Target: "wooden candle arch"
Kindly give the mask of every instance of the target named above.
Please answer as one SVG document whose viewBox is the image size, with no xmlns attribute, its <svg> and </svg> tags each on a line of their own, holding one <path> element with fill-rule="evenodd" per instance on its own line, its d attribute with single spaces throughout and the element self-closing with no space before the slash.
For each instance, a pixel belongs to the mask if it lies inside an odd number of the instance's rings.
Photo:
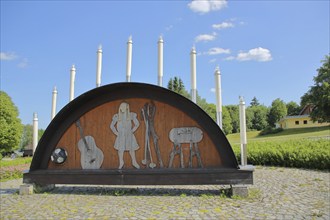
<svg viewBox="0 0 330 220">
<path fill-rule="evenodd" d="M 24 173 L 23 182 L 40 185 L 49 184 L 125 184 L 148 185 L 185 184 L 253 184 L 252 171 L 240 170 L 235 156 L 227 139 L 219 127 L 204 111 L 191 101 L 176 93 L 158 86 L 141 83 L 117 83 L 96 88 L 85 93 L 73 100 L 58 113 L 47 128 L 38 145 L 28 173 Z M 119 136 L 116 129 L 122 128 L 123 124 L 119 124 L 118 118 L 122 111 L 127 115 L 126 122 L 130 120 L 128 127 L 136 126 L 135 130 L 128 129 L 139 147 L 133 150 L 127 149 L 128 143 L 126 139 L 116 140 Z M 52 162 L 51 157 L 54 150 L 59 148 L 64 149 L 68 155 L 65 162 L 58 164 Z M 88 157 L 89 147 L 87 142 L 93 143 L 100 150 L 97 157 Z M 124 142 L 124 147 L 122 159 L 119 150 L 113 145 Z M 88 162 L 95 164 L 95 160 L 101 163 L 96 166 L 88 166 Z M 152 115 L 146 106 L 154 107 Z M 83 166 L 83 158 L 84 154 L 87 165 Z M 121 110 L 119 106 L 126 106 L 127 110 Z M 86 146 L 85 153 L 80 149 Z M 149 113 L 149 120 L 145 119 Z"/>
</svg>

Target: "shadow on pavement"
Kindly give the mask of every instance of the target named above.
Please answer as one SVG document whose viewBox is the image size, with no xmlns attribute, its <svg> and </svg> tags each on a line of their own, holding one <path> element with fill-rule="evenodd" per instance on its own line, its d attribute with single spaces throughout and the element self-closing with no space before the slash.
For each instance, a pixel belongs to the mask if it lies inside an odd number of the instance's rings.
<svg viewBox="0 0 330 220">
<path fill-rule="evenodd" d="M 118 196 L 217 196 L 221 195 L 224 196 L 228 196 L 230 192 L 230 186 L 214 186 L 210 187 L 206 186 L 198 186 L 186 188 L 183 186 L 151 186 L 153 187 L 147 186 L 124 187 L 120 186 L 101 186 L 61 185 L 56 185 L 55 189 L 46 193 L 51 194 L 68 194 L 83 195 Z"/>
</svg>

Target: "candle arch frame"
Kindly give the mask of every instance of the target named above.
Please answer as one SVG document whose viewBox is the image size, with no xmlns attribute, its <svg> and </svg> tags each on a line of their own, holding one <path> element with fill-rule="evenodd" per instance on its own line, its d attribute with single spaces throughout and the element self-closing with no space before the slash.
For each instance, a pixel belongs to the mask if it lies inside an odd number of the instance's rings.
<svg viewBox="0 0 330 220">
<path fill-rule="evenodd" d="M 217 124 L 198 106 L 188 99 L 176 93 L 162 87 L 143 83 L 116 83 L 99 87 L 89 91 L 79 96 L 64 107 L 55 117 L 47 128 L 44 134 L 40 140 L 33 158 L 29 172 L 24 174 L 23 179 L 23 183 L 32 183 L 37 185 L 58 184 L 92 184 L 147 185 L 159 185 L 186 184 L 190 185 L 201 184 L 253 184 L 253 171 L 249 170 L 240 170 L 234 153 L 226 137 Z M 205 142 L 205 149 L 214 149 L 214 152 L 205 152 L 201 149 L 202 158 L 208 163 L 205 157 L 209 154 L 215 155 L 216 165 L 205 165 L 205 167 L 194 167 L 182 168 L 182 167 L 150 169 L 120 169 L 113 167 L 105 166 L 100 169 L 94 169 L 86 170 L 79 168 L 73 166 L 65 169 L 60 166 L 52 165 L 51 158 L 52 153 L 58 145 L 59 141 L 74 124 L 79 119 L 93 110 L 108 103 L 111 108 L 113 102 L 118 103 L 130 99 L 130 103 L 148 101 L 154 102 L 168 109 L 173 109 L 180 114 L 179 117 L 184 117 L 188 118 L 185 122 L 192 123 L 203 131 Z M 171 116 L 164 115 L 164 119 Z M 119 109 L 118 105 L 113 108 Z M 162 138 L 167 139 L 163 134 Z M 165 112 L 158 114 L 167 114 Z"/>
</svg>

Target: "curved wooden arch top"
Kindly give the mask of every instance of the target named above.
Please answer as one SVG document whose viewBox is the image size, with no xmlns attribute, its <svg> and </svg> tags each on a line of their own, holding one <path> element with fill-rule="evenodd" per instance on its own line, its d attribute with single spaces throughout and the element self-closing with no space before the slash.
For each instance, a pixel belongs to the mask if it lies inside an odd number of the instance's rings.
<svg viewBox="0 0 330 220">
<path fill-rule="evenodd" d="M 203 161 L 204 168 L 223 168 L 238 169 L 238 163 L 231 147 L 226 137 L 217 124 L 199 107 L 194 103 L 182 96 L 176 93 L 161 87 L 142 83 L 115 83 L 96 88 L 81 95 L 72 101 L 63 108 L 50 123 L 39 142 L 30 167 L 30 172 L 38 170 L 71 169 L 80 169 L 78 161 L 68 157 L 72 162 L 65 163 L 61 166 L 55 166 L 50 160 L 51 155 L 56 147 L 61 147 L 61 143 L 66 143 L 66 136 L 70 136 L 70 132 L 75 134 L 74 145 L 76 146 L 79 139 L 79 132 L 75 124 L 78 119 L 81 121 L 82 125 L 86 127 L 87 121 L 94 117 L 95 125 L 90 125 L 89 130 L 94 129 L 98 124 L 103 124 L 102 132 L 104 130 L 109 137 L 108 141 L 104 140 L 101 145 L 107 145 L 107 149 L 103 146 L 104 162 L 100 169 L 118 169 L 118 159 L 111 158 L 116 163 L 107 162 L 109 155 L 116 153 L 112 143 L 106 143 L 114 136 L 109 127 L 113 114 L 117 111 L 120 103 L 125 101 L 130 104 L 132 112 L 136 112 L 138 116 L 144 103 L 151 101 L 155 103 L 158 111 L 163 111 L 162 116 L 157 116 L 157 123 L 155 119 L 156 133 L 163 133 L 159 130 L 165 129 L 161 138 L 163 140 L 162 145 L 170 145 L 165 149 L 171 149 L 170 140 L 168 134 L 173 127 L 165 123 L 174 115 L 177 115 L 174 120 L 178 121 L 179 118 L 186 118 L 181 122 L 174 126 L 192 126 L 197 127 L 203 131 L 203 142 L 200 143 L 202 147 L 209 150 L 205 152 L 201 149 L 201 154 Z M 144 149 L 144 124 L 139 115 L 140 127 L 136 132 L 136 134 L 140 147 Z M 164 168 L 168 167 L 170 150 L 162 152 L 164 160 Z M 139 164 L 143 155 L 141 148 L 136 156 Z M 178 167 L 178 162 L 173 164 L 173 168 Z M 106 122 L 103 123 L 104 119 L 101 117 L 106 117 Z M 212 146 L 216 151 L 212 152 Z M 109 107 L 113 109 L 108 111 Z M 85 131 L 88 133 L 88 127 Z M 73 154 L 71 151 L 67 154 Z"/>
</svg>

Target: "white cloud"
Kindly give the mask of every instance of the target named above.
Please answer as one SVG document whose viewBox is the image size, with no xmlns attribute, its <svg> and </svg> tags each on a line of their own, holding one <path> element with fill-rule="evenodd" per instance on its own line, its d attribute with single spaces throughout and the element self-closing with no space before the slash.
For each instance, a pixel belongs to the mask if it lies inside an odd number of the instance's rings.
<svg viewBox="0 0 330 220">
<path fill-rule="evenodd" d="M 210 91 L 210 92 L 215 93 L 216 92 L 215 88 L 211 88 Z"/>
<path fill-rule="evenodd" d="M 241 52 L 238 54 L 236 59 L 240 61 L 247 61 L 252 60 L 262 62 L 266 62 L 272 60 L 272 56 L 269 50 L 261 47 L 256 48 L 252 49 L 247 52 Z"/>
<path fill-rule="evenodd" d="M 22 60 L 18 65 L 19 68 L 26 68 L 28 65 L 28 60 L 29 59 L 26 58 L 22 59 Z"/>
<path fill-rule="evenodd" d="M 194 12 L 196 12 L 202 14 L 209 13 L 207 12 L 220 10 L 226 7 L 227 5 L 227 0 L 194 0 L 188 4 L 188 7 Z"/>
<path fill-rule="evenodd" d="M 17 65 L 17 67 L 22 68 L 26 68 L 28 65 L 28 60 L 29 59 L 25 58 L 22 59 L 13 52 L 1 52 L 0 55 L 0 60 L 3 61 L 9 61 L 16 60 L 20 59 L 20 61 Z"/>
<path fill-rule="evenodd" d="M 210 60 L 209 59 L 209 63 L 213 63 L 217 61 L 217 59 L 215 58 Z"/>
<path fill-rule="evenodd" d="M 0 55 L 0 60 L 10 61 L 16 59 L 17 57 L 17 55 L 15 53 L 11 52 L 5 53 L 7 52 L 1 52 Z"/>
<path fill-rule="evenodd" d="M 225 49 L 217 47 L 213 47 L 215 48 L 211 48 L 206 52 L 205 53 L 205 54 L 210 55 L 226 54 L 230 54 L 230 49 Z"/>
<path fill-rule="evenodd" d="M 229 61 L 230 60 L 235 60 L 237 58 L 233 56 L 228 56 L 230 57 L 228 57 L 224 59 Z"/>
<path fill-rule="evenodd" d="M 230 22 L 223 22 L 218 24 L 214 24 L 213 23 L 212 28 L 219 30 L 223 29 L 230 28 L 234 27 L 234 24 Z"/>
<path fill-rule="evenodd" d="M 165 28 L 166 31 L 170 31 L 174 26 L 172 25 L 170 25 L 166 27 Z"/>
<path fill-rule="evenodd" d="M 195 37 L 195 42 L 199 42 L 202 41 L 206 42 L 208 41 L 212 41 L 216 39 L 216 33 L 212 33 L 214 34 L 202 34 Z"/>
</svg>

